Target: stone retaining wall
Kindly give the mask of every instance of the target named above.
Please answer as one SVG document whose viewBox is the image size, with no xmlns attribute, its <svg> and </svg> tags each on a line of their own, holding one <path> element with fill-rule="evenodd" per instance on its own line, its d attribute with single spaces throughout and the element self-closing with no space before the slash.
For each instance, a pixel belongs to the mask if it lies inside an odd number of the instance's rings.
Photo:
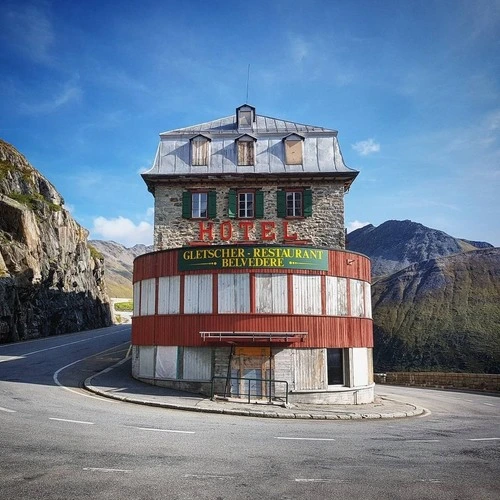
<svg viewBox="0 0 500 500">
<path fill-rule="evenodd" d="M 382 374 L 375 374 L 375 383 L 381 384 L 426 387 L 446 388 L 467 389 L 486 391 L 500 391 L 500 374 L 451 373 L 437 372 L 390 372 Z"/>
</svg>

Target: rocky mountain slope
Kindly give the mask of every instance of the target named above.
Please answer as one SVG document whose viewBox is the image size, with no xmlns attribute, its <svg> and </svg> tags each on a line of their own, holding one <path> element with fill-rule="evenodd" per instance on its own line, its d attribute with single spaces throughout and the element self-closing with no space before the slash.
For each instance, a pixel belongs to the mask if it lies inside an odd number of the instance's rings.
<svg viewBox="0 0 500 500">
<path fill-rule="evenodd" d="M 118 243 L 111 241 L 91 240 L 90 244 L 98 250 L 104 256 L 105 270 L 105 276 L 108 292 L 111 297 L 132 298 L 132 288 L 133 260 L 138 256 L 153 251 L 153 245 L 149 246 L 138 244 L 130 248 L 128 248 Z"/>
<path fill-rule="evenodd" d="M 76 223 L 63 206 L 63 199 L 51 183 L 40 174 L 12 145 L 0 140 L 0 343 L 59 334 L 111 325 L 111 314 L 108 297 L 105 289 L 103 263 L 96 252 L 87 243 L 88 232 Z"/>
<path fill-rule="evenodd" d="M 375 342 L 374 357 L 376 371 L 423 370 L 500 373 L 500 248 L 487 248 L 424 261 L 406 268 L 376 282 L 372 289 Z"/>
<path fill-rule="evenodd" d="M 372 276 L 377 277 L 391 274 L 410 265 L 430 259 L 456 254 L 465 251 L 474 250 L 478 248 L 493 248 L 489 243 L 481 242 L 474 242 L 455 238 L 441 231 L 424 226 L 418 223 L 407 220 L 402 221 L 394 220 L 389 220 L 378 226 L 368 225 L 349 233 L 347 237 L 347 246 L 349 250 L 362 253 L 370 257 L 372 264 Z"/>
</svg>

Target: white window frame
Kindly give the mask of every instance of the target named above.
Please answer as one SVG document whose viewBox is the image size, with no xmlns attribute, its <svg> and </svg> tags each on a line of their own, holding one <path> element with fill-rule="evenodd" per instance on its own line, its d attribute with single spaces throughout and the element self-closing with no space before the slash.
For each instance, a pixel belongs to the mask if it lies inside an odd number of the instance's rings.
<svg viewBox="0 0 500 500">
<path fill-rule="evenodd" d="M 191 192 L 191 218 L 196 219 L 208 219 L 208 192 L 202 191 L 204 192 Z M 204 202 L 202 201 L 204 196 Z M 204 209 L 202 208 L 204 203 Z"/>
<path fill-rule="evenodd" d="M 251 191 L 239 191 L 237 194 L 237 209 L 238 219 L 251 219 L 255 218 L 255 193 Z"/>
<path fill-rule="evenodd" d="M 286 217 L 303 217 L 304 212 L 303 209 L 304 206 L 303 191 L 299 190 L 295 191 L 291 190 L 286 192 L 285 196 L 286 208 Z M 288 198 L 291 197 L 291 200 Z"/>
</svg>

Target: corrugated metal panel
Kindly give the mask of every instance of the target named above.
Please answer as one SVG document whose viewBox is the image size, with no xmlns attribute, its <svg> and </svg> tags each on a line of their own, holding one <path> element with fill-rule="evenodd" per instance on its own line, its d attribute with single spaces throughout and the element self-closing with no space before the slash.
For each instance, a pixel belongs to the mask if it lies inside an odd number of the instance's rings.
<svg viewBox="0 0 500 500">
<path fill-rule="evenodd" d="M 212 374 L 212 349 L 207 347 L 188 347 L 184 348 L 183 367 L 183 380 L 201 380 L 206 381 L 211 380 Z"/>
<path fill-rule="evenodd" d="M 249 274 L 218 274 L 218 313 L 248 313 L 250 310 L 250 293 Z"/>
<path fill-rule="evenodd" d="M 212 275 L 185 275 L 184 294 L 184 312 L 187 314 L 205 314 L 213 312 L 212 297 Z"/>
<path fill-rule="evenodd" d="M 321 280 L 320 276 L 302 275 L 293 275 L 293 300 L 294 314 L 304 314 L 319 315 L 322 313 L 321 288 Z"/>
<path fill-rule="evenodd" d="M 371 287 L 370 283 L 368 283 L 364 282 L 364 288 L 365 310 L 365 314 L 364 316 L 368 318 L 372 318 L 372 308 L 371 291 Z"/>
<path fill-rule="evenodd" d="M 347 301 L 347 279 L 327 276 L 326 279 L 326 314 L 334 316 L 346 316 L 348 312 Z"/>
<path fill-rule="evenodd" d="M 291 354 L 294 359 L 293 368 L 294 372 L 295 390 L 318 390 L 327 389 L 326 370 L 326 349 L 297 349 Z"/>
<path fill-rule="evenodd" d="M 140 312 L 141 316 L 150 315 L 156 314 L 155 313 L 156 283 L 156 278 L 144 280 L 141 283 L 141 299 Z"/>
<path fill-rule="evenodd" d="M 134 274 L 133 281 L 135 282 L 154 277 L 174 275 L 179 273 L 177 265 L 179 249 L 170 249 L 141 255 L 134 260 Z M 359 279 L 369 283 L 371 270 L 369 259 L 362 255 L 350 252 L 339 250 L 328 250 L 329 271 L 318 271 L 317 274 L 321 274 Z M 266 273 L 277 274 L 305 274 L 310 275 L 316 272 L 309 270 L 285 269 L 251 269 L 251 272 L 262 274 Z M 248 273 L 250 269 L 233 269 L 231 273 Z M 191 271 L 185 274 L 206 274 L 206 271 Z M 212 273 L 227 272 L 220 270 L 213 270 Z"/>
<path fill-rule="evenodd" d="M 329 272 L 328 274 L 337 276 L 354 278 L 369 282 L 371 279 L 371 269 L 370 260 L 365 256 L 350 252 L 336 250 L 338 251 L 329 251 Z"/>
<path fill-rule="evenodd" d="M 132 318 L 132 322 L 131 343 L 134 345 L 156 345 L 155 332 L 155 324 L 158 316 L 150 316 L 142 317 L 138 316 Z M 160 342 L 159 345 L 163 345 Z"/>
<path fill-rule="evenodd" d="M 140 306 L 140 291 L 141 283 L 137 282 L 133 284 L 133 316 L 138 316 L 140 312 L 139 308 Z"/>
<path fill-rule="evenodd" d="M 283 274 L 257 274 L 255 277 L 255 295 L 256 313 L 288 313 L 287 287 L 287 276 Z"/>
<path fill-rule="evenodd" d="M 351 312 L 351 316 L 362 317 L 364 316 L 364 303 L 365 305 L 364 296 L 364 286 L 362 281 L 351 279 L 350 282 L 350 294 Z"/>
<path fill-rule="evenodd" d="M 178 350 L 178 346 L 158 346 L 157 349 L 155 374 L 157 378 L 164 379 L 177 379 Z"/>
<path fill-rule="evenodd" d="M 212 315 L 173 315 L 138 317 L 133 319 L 132 330 L 132 344 L 137 345 L 160 345 L 201 346 L 205 345 L 199 333 L 203 331 L 286 332 L 308 332 L 307 336 L 301 341 L 288 344 L 303 347 L 373 347 L 373 333 L 372 320 L 363 318 L 340 317 L 334 316 L 301 316 L 256 314 L 252 315 L 224 314 Z M 263 345 L 246 341 L 239 345 Z M 287 344 L 277 342 L 276 346 Z"/>
<path fill-rule="evenodd" d="M 180 276 L 172 276 L 168 277 L 159 277 L 158 294 L 158 314 L 178 314 L 180 309 Z"/>
</svg>

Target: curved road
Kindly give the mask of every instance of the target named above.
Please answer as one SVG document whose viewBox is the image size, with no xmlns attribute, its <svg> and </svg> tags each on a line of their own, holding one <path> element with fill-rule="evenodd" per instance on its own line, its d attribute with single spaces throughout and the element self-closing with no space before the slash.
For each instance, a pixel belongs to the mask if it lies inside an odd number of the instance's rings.
<svg viewBox="0 0 500 500">
<path fill-rule="evenodd" d="M 419 418 L 357 421 L 280 420 L 185 412 L 130 404 L 91 395 L 80 388 L 82 380 L 125 356 L 130 335 L 129 325 L 0 346 L 0 498 L 4 499 L 260 499 L 327 499 L 331 498 L 370 499 L 500 499 L 500 398 L 491 395 L 379 386 L 378 393 L 413 402 L 430 410 L 432 414 Z"/>
</svg>

